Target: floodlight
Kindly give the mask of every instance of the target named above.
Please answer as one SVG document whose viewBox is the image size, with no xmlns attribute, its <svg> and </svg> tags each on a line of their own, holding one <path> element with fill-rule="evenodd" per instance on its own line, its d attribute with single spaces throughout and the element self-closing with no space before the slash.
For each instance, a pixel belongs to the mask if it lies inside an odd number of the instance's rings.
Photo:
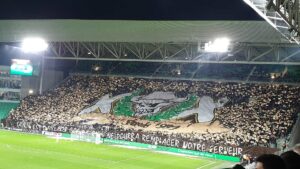
<svg viewBox="0 0 300 169">
<path fill-rule="evenodd" d="M 103 68 L 99 65 L 93 65 L 92 68 L 93 71 L 100 72 L 102 69 Z"/>
<path fill-rule="evenodd" d="M 205 44 L 205 51 L 208 52 L 220 52 L 220 53 L 224 52 L 228 52 L 228 49 L 230 44 L 230 40 L 227 38 L 219 38 L 217 39 L 213 42 L 211 42 L 211 41 Z"/>
<path fill-rule="evenodd" d="M 25 38 L 22 42 L 21 47 L 24 52 L 29 53 L 38 53 L 44 51 L 48 48 L 48 44 L 47 43 L 44 39 L 40 38 Z"/>
<path fill-rule="evenodd" d="M 28 92 L 30 95 L 34 93 L 34 92 L 31 88 Z"/>
<path fill-rule="evenodd" d="M 275 74 L 271 74 L 271 79 L 275 79 L 276 78 Z"/>
</svg>

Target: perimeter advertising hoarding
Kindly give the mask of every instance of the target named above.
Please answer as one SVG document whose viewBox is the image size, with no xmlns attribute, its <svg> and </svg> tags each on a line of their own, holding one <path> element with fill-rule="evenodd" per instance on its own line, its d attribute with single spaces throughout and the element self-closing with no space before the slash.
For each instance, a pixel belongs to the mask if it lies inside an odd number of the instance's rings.
<svg viewBox="0 0 300 169">
<path fill-rule="evenodd" d="M 12 58 L 12 63 L 10 67 L 10 74 L 13 75 L 32 76 L 33 74 L 33 68 L 32 64 L 30 60 L 13 59 Z"/>
<path fill-rule="evenodd" d="M 124 140 L 124 138 L 120 138 L 114 139 L 110 138 L 109 133 L 105 138 L 101 138 L 101 142 L 108 144 L 113 144 L 129 146 L 142 148 L 151 149 L 158 151 L 163 151 L 167 152 L 183 154 L 188 155 L 203 157 L 211 158 L 235 162 L 240 162 L 240 158 L 237 156 L 235 156 L 231 153 L 221 154 L 225 152 L 223 152 L 217 151 L 221 149 L 220 148 L 224 150 L 227 147 L 223 146 L 209 146 L 213 148 L 213 151 L 200 150 L 192 149 L 188 149 L 188 147 L 180 146 L 176 147 L 171 145 L 172 146 L 160 145 L 155 145 L 143 142 L 139 142 Z M 97 138 L 92 136 L 94 135 L 90 133 L 73 134 L 63 133 L 61 135 L 62 138 L 76 140 L 90 142 L 96 142 Z M 52 136 L 56 134 L 47 134 L 48 132 L 43 132 L 43 134 Z M 147 136 L 147 134 L 143 134 L 141 135 Z M 241 151 L 243 150 L 239 148 L 237 148 Z M 238 154 L 241 155 L 241 152 Z"/>
<path fill-rule="evenodd" d="M 219 160 L 224 160 L 234 162 L 240 162 L 240 161 L 239 157 L 237 157 L 226 155 L 212 153 L 208 152 L 204 152 L 192 150 L 189 150 L 180 148 L 170 147 L 155 145 L 148 144 L 136 142 L 127 141 L 123 140 L 118 140 L 106 138 L 102 138 L 102 142 L 108 144 L 112 144 L 123 145 L 128 146 L 141 148 L 150 149 L 157 151 L 162 151 L 166 152 L 182 154 L 187 155 L 202 157 L 218 159 Z M 72 138 L 72 134 L 62 133 L 61 137 L 65 138 L 70 139 L 74 138 L 74 135 Z M 78 135 L 76 140 L 91 142 L 93 141 L 89 139 L 88 140 L 83 137 Z"/>
</svg>

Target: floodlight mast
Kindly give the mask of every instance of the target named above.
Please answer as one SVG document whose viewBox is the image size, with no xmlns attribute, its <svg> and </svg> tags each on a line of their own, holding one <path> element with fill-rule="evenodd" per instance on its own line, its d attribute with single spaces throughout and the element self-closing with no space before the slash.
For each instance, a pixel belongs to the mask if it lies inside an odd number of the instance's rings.
<svg viewBox="0 0 300 169">
<path fill-rule="evenodd" d="M 21 48 L 23 52 L 28 53 L 32 53 L 37 54 L 42 53 L 41 56 L 41 66 L 40 71 L 41 69 L 40 79 L 39 90 L 39 94 L 42 94 L 43 85 L 44 73 L 44 53 L 41 52 L 45 52 L 48 48 L 48 43 L 42 38 L 36 37 L 32 37 L 30 38 L 26 38 L 22 41 Z"/>
</svg>

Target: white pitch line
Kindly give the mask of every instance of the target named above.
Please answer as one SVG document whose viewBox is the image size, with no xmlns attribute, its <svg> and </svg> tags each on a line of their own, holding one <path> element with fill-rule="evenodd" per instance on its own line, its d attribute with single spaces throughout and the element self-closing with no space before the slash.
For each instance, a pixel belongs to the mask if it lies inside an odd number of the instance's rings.
<svg viewBox="0 0 300 169">
<path fill-rule="evenodd" d="M 199 167 L 195 169 L 200 169 L 208 166 L 216 163 L 216 162 L 213 161 L 209 163 L 200 167 Z"/>
</svg>

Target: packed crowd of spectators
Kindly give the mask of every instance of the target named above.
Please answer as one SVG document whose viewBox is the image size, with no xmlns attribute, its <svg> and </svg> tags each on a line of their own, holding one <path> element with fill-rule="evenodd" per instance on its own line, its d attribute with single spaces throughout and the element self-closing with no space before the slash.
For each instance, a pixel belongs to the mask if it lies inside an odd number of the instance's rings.
<svg viewBox="0 0 300 169">
<path fill-rule="evenodd" d="M 300 168 L 300 144 L 296 144 L 293 148 L 287 151 L 282 153 L 281 156 L 270 153 L 263 154 L 252 160 L 251 160 L 245 156 L 244 157 L 241 164 L 238 164 L 231 168 L 234 169 L 296 169 Z M 252 163 L 250 162 L 253 161 Z"/>
<path fill-rule="evenodd" d="M 191 94 L 195 94 L 199 96 L 209 96 L 216 100 L 225 97 L 229 98 L 230 101 L 223 107 L 216 109 L 214 121 L 218 121 L 225 127 L 229 129 L 229 132 L 222 133 L 188 134 L 163 132 L 158 134 L 170 135 L 178 138 L 205 141 L 215 144 L 239 146 L 269 146 L 276 143 L 276 139 L 280 137 L 285 137 L 290 133 L 299 111 L 299 102 L 300 88 L 296 86 L 292 86 L 273 84 L 252 84 L 230 83 L 187 81 L 178 81 L 147 79 L 137 78 L 112 77 L 73 75 L 56 88 L 41 95 L 28 96 L 23 100 L 18 108 L 11 113 L 4 123 L 6 127 L 18 128 L 25 130 L 43 131 L 41 130 L 51 131 L 70 132 L 74 130 L 93 131 L 103 131 L 103 125 L 98 124 L 89 125 L 82 121 L 76 122 L 73 120 L 81 110 L 106 94 L 113 96 L 132 92 L 140 88 L 144 88 L 144 95 L 156 91 L 174 92 L 176 96 L 185 97 Z M 134 128 L 130 129 L 125 129 L 113 123 L 104 125 L 111 130 L 135 130 Z"/>
</svg>

